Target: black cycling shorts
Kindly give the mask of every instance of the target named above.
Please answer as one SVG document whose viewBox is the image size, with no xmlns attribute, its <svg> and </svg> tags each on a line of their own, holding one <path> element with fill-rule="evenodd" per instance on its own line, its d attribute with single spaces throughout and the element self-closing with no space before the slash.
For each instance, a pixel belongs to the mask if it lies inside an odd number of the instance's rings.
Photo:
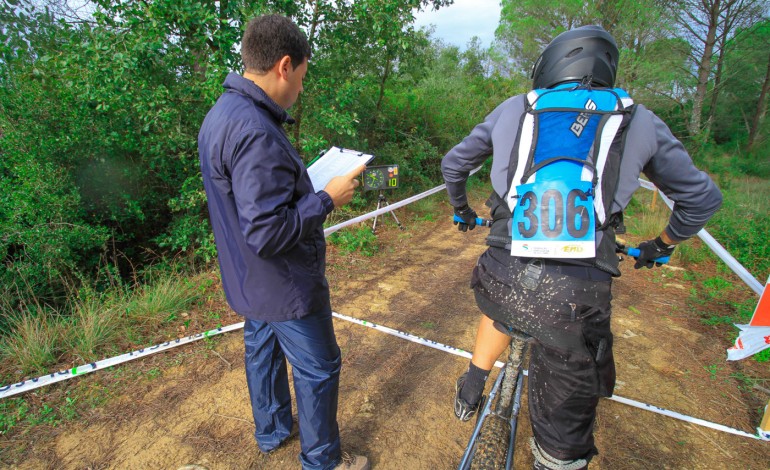
<svg viewBox="0 0 770 470">
<path fill-rule="evenodd" d="M 505 249 L 491 248 L 480 257 L 474 272 L 471 284 L 479 307 L 486 316 L 508 327 L 522 331 L 535 338 L 531 351 L 529 371 L 529 404 L 533 433 L 539 445 L 552 456 L 566 460 L 581 458 L 590 459 L 596 452 L 593 440 L 593 425 L 598 398 L 612 395 L 615 382 L 615 372 L 610 325 L 611 278 L 599 281 L 590 270 L 596 268 L 578 268 L 579 276 L 564 275 L 560 265 L 544 260 L 542 274 L 534 283 L 530 272 L 529 282 L 525 281 L 528 260 L 511 257 Z M 581 269 L 587 270 L 583 276 Z"/>
</svg>

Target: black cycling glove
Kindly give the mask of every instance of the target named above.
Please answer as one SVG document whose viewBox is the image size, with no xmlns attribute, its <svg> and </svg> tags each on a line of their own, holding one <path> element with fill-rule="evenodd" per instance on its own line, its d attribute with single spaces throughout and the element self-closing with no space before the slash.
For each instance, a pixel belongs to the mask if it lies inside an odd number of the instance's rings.
<svg viewBox="0 0 770 470">
<path fill-rule="evenodd" d="M 670 256 L 674 251 L 676 245 L 668 245 L 658 236 L 653 240 L 649 240 L 641 243 L 638 247 L 640 253 L 633 268 L 638 269 L 643 267 L 652 268 L 656 266 L 661 266 L 662 263 L 656 263 L 654 260 L 661 257 Z"/>
<path fill-rule="evenodd" d="M 464 221 L 462 222 L 454 221 L 454 225 L 458 225 L 458 230 L 465 232 L 470 229 L 471 230 L 475 229 L 477 215 L 475 211 L 467 205 L 460 207 L 454 207 L 454 214 L 458 217 Z"/>
</svg>

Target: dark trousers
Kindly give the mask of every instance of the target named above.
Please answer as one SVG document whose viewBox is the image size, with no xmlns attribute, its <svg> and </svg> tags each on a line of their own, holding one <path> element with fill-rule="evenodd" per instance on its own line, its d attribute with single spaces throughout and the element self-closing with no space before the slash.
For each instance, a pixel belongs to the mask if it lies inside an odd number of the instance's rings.
<svg viewBox="0 0 770 470">
<path fill-rule="evenodd" d="M 244 329 L 245 357 L 245 369 L 256 429 L 255 436 L 260 449 L 267 452 L 277 447 L 289 435 L 292 424 L 292 410 L 286 360 L 291 364 L 298 414 L 301 448 L 300 461 L 304 470 L 325 470 L 333 467 L 339 462 L 341 454 L 337 414 L 339 380 L 341 357 L 334 333 L 331 314 L 320 314 L 282 322 L 265 322 L 246 319 Z"/>
<path fill-rule="evenodd" d="M 610 325 L 611 280 L 589 267 L 565 266 L 553 261 L 544 261 L 542 276 L 532 282 L 532 276 L 525 282 L 527 259 L 512 258 L 506 250 L 491 248 L 479 259 L 472 281 L 477 303 L 484 314 L 503 325 L 525 332 L 534 337 L 530 358 L 528 385 L 530 418 L 535 439 L 548 454 L 561 460 L 590 459 L 596 452 L 593 436 L 594 421 L 599 398 L 613 395 L 615 372 Z"/>
</svg>

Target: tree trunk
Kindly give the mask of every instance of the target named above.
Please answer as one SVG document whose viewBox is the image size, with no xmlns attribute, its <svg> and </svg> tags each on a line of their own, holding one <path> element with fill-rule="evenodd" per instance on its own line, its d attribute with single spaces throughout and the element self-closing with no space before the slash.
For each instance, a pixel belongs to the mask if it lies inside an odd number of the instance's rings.
<svg viewBox="0 0 770 470">
<path fill-rule="evenodd" d="M 693 106 L 689 129 L 690 135 L 695 135 L 699 133 L 701 129 L 701 116 L 708 86 L 709 77 L 711 73 L 711 62 L 716 41 L 716 35 L 719 17 L 720 7 L 721 0 L 716 0 L 709 6 L 708 15 L 708 27 L 706 39 L 704 45 L 704 51 L 698 69 L 698 80 L 695 94 L 693 98 Z"/>
<path fill-rule="evenodd" d="M 302 96 L 300 93 L 293 107 L 293 112 L 291 114 L 295 121 L 293 128 L 293 134 L 295 145 L 299 145 L 301 133 L 301 126 L 303 111 L 303 103 Z M 313 3 L 313 13 L 308 40 L 310 48 L 312 54 L 315 35 L 320 16 L 319 0 L 315 0 Z"/>
<path fill-rule="evenodd" d="M 768 66 L 757 105 L 757 109 L 754 116 L 749 135 L 748 146 L 748 150 L 751 151 L 755 145 L 760 126 L 761 126 L 766 112 L 766 103 L 768 92 L 770 89 L 770 55 L 768 61 Z"/>
<path fill-rule="evenodd" d="M 725 24 L 719 38 L 719 55 L 717 61 L 717 65 L 714 77 L 714 84 L 712 90 L 710 104 L 706 127 L 710 131 L 718 100 L 722 76 L 727 38 L 729 31 L 728 24 L 729 18 L 725 20 Z"/>
<path fill-rule="evenodd" d="M 724 0 L 723 6 L 723 10 L 720 14 L 721 24 L 721 29 L 718 34 L 718 56 L 717 65 L 714 77 L 710 107 L 707 121 L 707 125 L 710 130 L 721 90 L 724 66 L 724 60 L 727 53 L 726 49 L 731 38 L 731 32 L 743 24 L 747 24 L 755 14 L 756 0 Z"/>
<path fill-rule="evenodd" d="M 373 124 L 376 124 L 378 116 L 380 112 L 382 103 L 384 97 L 385 85 L 390 73 L 392 58 L 388 53 L 386 61 L 383 75 L 381 79 L 378 100 L 377 102 L 373 120 Z"/>
</svg>

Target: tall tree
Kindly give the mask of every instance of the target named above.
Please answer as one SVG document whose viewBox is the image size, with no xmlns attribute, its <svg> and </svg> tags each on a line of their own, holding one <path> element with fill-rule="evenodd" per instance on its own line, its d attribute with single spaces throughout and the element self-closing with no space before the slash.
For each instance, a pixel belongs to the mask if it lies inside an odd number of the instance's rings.
<svg viewBox="0 0 770 470">
<path fill-rule="evenodd" d="M 339 72 L 357 70 L 365 74 L 375 69 L 378 75 L 378 95 L 376 109 L 380 109 L 388 80 L 401 55 L 408 50 L 415 40 L 413 25 L 415 11 L 430 8 L 437 9 L 451 4 L 454 0 L 359 0 L 355 1 L 315 0 L 294 2 L 297 6 L 294 18 L 307 33 L 313 54 L 335 63 Z M 296 143 L 302 140 L 302 123 L 306 98 L 301 97 L 291 110 L 296 123 L 292 129 Z"/>
<path fill-rule="evenodd" d="M 742 143 L 754 148 L 762 135 L 763 121 L 767 108 L 768 66 L 768 50 L 770 50 L 770 21 L 766 20 L 745 29 L 739 29 L 731 40 L 727 43 L 726 48 L 729 52 L 725 58 L 724 72 L 721 92 L 715 106 L 712 128 L 712 135 L 717 143 L 733 142 Z"/>
<path fill-rule="evenodd" d="M 757 103 L 756 111 L 753 114 L 753 118 L 750 129 L 747 145 L 749 151 L 753 150 L 757 142 L 757 138 L 767 112 L 767 100 L 768 92 L 770 92 L 770 56 L 768 56 L 766 71 Z"/>
<path fill-rule="evenodd" d="M 761 11 L 763 3 L 761 0 L 681 0 L 671 3 L 676 13 L 679 27 L 692 46 L 692 59 L 696 84 L 692 99 L 692 109 L 688 128 L 691 135 L 695 135 L 701 132 L 703 110 L 711 79 L 715 76 L 714 65 L 721 62 L 722 51 L 720 45 L 726 44 L 733 34 L 734 28 L 756 18 L 757 11 Z M 717 81 L 721 80 L 721 67 L 717 66 Z"/>
<path fill-rule="evenodd" d="M 528 70 L 537 58 L 545 45 L 558 34 L 578 26 L 598 22 L 598 13 L 596 6 L 597 0 L 584 1 L 580 0 L 502 0 L 500 23 L 495 34 L 497 40 L 507 51 L 513 62 L 514 67 L 519 71 Z"/>
<path fill-rule="evenodd" d="M 729 52 L 728 45 L 733 36 L 734 32 L 741 28 L 745 30 L 749 30 L 753 24 L 760 20 L 762 13 L 762 2 L 754 1 L 738 1 L 734 3 L 726 6 L 724 15 L 722 15 L 717 42 L 717 61 L 713 81 L 710 104 L 708 111 L 708 117 L 706 127 L 710 129 L 713 119 L 717 101 L 719 97 L 723 75 L 725 59 Z"/>
<path fill-rule="evenodd" d="M 615 37 L 621 50 L 634 54 L 647 44 L 664 37 L 669 31 L 669 18 L 664 7 L 665 2 L 658 0 L 589 0 L 585 1 L 565 0 L 502 0 L 502 6 L 500 24 L 496 32 L 496 40 L 508 52 L 517 71 L 528 71 L 544 47 L 558 34 L 579 26 L 594 24 L 601 25 Z"/>
</svg>

